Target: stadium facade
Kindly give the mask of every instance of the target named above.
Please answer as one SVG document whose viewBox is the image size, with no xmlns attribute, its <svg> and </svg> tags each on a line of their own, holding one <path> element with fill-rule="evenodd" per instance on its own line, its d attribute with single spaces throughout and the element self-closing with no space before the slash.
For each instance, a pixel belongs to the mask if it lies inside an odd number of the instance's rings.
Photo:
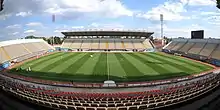
<svg viewBox="0 0 220 110">
<path fill-rule="evenodd" d="M 207 61 L 203 65 L 210 65 L 206 63 L 211 63 L 212 70 L 206 71 L 200 73 L 182 77 L 178 77 L 170 79 L 149 81 L 116 83 L 114 87 L 103 86 L 103 84 L 85 82 L 85 83 L 55 81 L 40 79 L 32 76 L 30 68 L 27 66 L 26 74 L 30 76 L 24 76 L 24 74 L 14 74 L 8 73 L 8 70 L 16 67 L 16 65 L 24 63 L 28 61 L 36 59 L 35 64 L 37 65 L 44 61 L 45 57 L 52 54 L 53 56 L 47 58 L 57 57 L 55 53 L 57 53 L 55 49 L 44 41 L 42 40 L 16 40 L 0 42 L 1 65 L 0 84 L 4 94 L 7 94 L 8 99 L 1 95 L 1 99 L 9 100 L 4 102 L 0 101 L 0 104 L 4 106 L 2 109 L 15 105 L 21 105 L 19 107 L 25 109 L 34 109 L 31 107 L 36 107 L 35 109 L 58 109 L 81 110 L 134 110 L 178 108 L 179 109 L 201 109 L 208 106 L 204 99 L 210 103 L 216 98 L 208 96 L 210 92 L 214 94 L 211 96 L 216 96 L 215 91 L 219 88 L 220 72 L 218 65 L 219 64 L 214 61 L 219 60 L 219 48 L 220 42 L 217 40 L 202 40 L 178 39 L 174 40 L 163 48 L 164 52 L 186 57 L 193 59 L 194 61 L 190 66 L 195 65 L 195 62 L 203 63 L 197 60 Z M 150 52 L 154 51 L 154 44 L 147 38 L 154 33 L 142 32 L 90 31 L 84 31 L 80 32 L 76 32 L 63 32 L 66 38 L 63 43 L 60 50 L 63 51 L 73 52 L 77 53 L 78 51 L 83 52 L 127 52 Z M 8 103 L 12 102 L 11 98 L 18 99 L 18 102 Z M 187 60 L 182 57 L 182 64 Z M 28 103 L 30 106 L 23 106 Z M 172 56 L 168 55 L 166 56 L 172 58 Z M 169 61 L 169 65 L 173 62 Z M 174 64 L 171 68 L 175 68 Z"/>
<path fill-rule="evenodd" d="M 141 32 L 136 31 L 132 32 L 128 31 L 76 31 L 74 32 L 62 32 L 65 36 L 66 40 L 65 38 L 63 45 L 62 43 L 62 48 L 70 49 L 76 51 L 96 51 L 94 50 L 101 51 L 153 51 L 154 46 L 152 42 L 148 39 L 153 33 L 154 32 Z"/>
<path fill-rule="evenodd" d="M 168 45 L 164 47 L 163 51 L 167 53 L 178 54 L 183 56 L 186 57 L 198 60 L 204 61 L 208 63 L 210 63 L 217 66 L 220 66 L 220 40 L 218 39 L 173 39 L 173 41 L 168 44 Z"/>
</svg>

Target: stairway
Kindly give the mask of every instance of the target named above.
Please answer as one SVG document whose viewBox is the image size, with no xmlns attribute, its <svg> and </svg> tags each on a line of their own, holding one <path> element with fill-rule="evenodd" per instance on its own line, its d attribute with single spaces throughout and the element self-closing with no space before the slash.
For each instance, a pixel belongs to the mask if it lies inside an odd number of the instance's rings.
<svg viewBox="0 0 220 110">
<path fill-rule="evenodd" d="M 125 49 L 125 46 L 124 41 L 121 41 L 122 45 L 122 48 Z"/>
<path fill-rule="evenodd" d="M 109 49 L 109 45 L 107 40 L 106 43 L 106 49 Z"/>
</svg>

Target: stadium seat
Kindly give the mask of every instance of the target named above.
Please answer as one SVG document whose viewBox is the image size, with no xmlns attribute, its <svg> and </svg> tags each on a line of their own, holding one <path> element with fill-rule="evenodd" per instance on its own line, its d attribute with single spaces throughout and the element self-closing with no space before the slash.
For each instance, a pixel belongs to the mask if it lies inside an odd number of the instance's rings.
<svg viewBox="0 0 220 110">
<path fill-rule="evenodd" d="M 60 109 L 65 110 L 67 109 L 67 106 L 63 105 L 64 104 L 59 104 Z"/>
<path fill-rule="evenodd" d="M 85 107 L 76 107 L 77 110 L 85 110 Z"/>
<path fill-rule="evenodd" d="M 137 106 L 130 106 L 129 105 L 128 110 L 137 110 L 138 109 Z"/>
<path fill-rule="evenodd" d="M 118 107 L 118 110 L 127 110 L 127 107 Z"/>
<path fill-rule="evenodd" d="M 97 110 L 106 110 L 106 108 L 104 107 L 97 107 Z"/>
<path fill-rule="evenodd" d="M 75 110 L 77 109 L 73 106 L 69 106 L 68 104 L 67 108 L 68 106 L 68 110 Z"/>
<path fill-rule="evenodd" d="M 146 110 L 148 107 L 148 105 L 140 105 L 138 109 L 141 110 Z"/>
<path fill-rule="evenodd" d="M 148 107 L 149 108 L 155 108 L 156 106 L 156 104 L 154 102 L 153 104 L 149 104 Z"/>
<path fill-rule="evenodd" d="M 96 108 L 92 107 L 86 107 L 86 110 L 96 110 Z"/>
<path fill-rule="evenodd" d="M 108 103 L 107 106 L 110 107 L 115 107 L 117 105 Z"/>
<path fill-rule="evenodd" d="M 98 107 L 98 104 L 94 103 L 91 103 L 91 106 L 94 107 Z"/>
<path fill-rule="evenodd" d="M 117 108 L 115 107 L 108 107 L 107 110 L 117 110 Z"/>
<path fill-rule="evenodd" d="M 55 109 L 59 108 L 59 105 L 55 103 L 52 103 L 52 108 L 56 108 Z"/>
<path fill-rule="evenodd" d="M 107 107 L 107 104 L 99 104 L 99 107 Z"/>
<path fill-rule="evenodd" d="M 166 91 L 160 90 L 152 90 L 144 92 L 121 93 L 113 93 L 109 94 L 105 93 L 91 93 L 81 92 L 83 93 L 77 92 L 66 92 L 62 91 L 50 90 L 50 88 L 36 88 L 24 85 L 20 83 L 16 82 L 17 83 L 11 82 L 5 82 L 6 79 L 0 79 L 0 85 L 4 85 L 5 90 L 7 90 L 19 98 L 23 100 L 29 101 L 36 104 L 36 103 L 44 107 L 65 109 L 90 110 L 96 109 L 103 110 L 113 110 L 118 109 L 123 110 L 127 109 L 132 110 L 141 109 L 139 110 L 146 109 L 150 109 L 159 108 L 164 106 L 168 106 L 188 99 L 188 98 L 192 98 L 200 95 L 206 91 L 210 90 L 217 85 L 219 80 L 217 75 L 213 74 L 205 77 L 207 79 L 201 79 L 197 81 L 187 84 L 183 86 L 176 86 L 164 89 Z M 58 94 L 60 95 L 50 95 L 54 93 Z"/>
</svg>

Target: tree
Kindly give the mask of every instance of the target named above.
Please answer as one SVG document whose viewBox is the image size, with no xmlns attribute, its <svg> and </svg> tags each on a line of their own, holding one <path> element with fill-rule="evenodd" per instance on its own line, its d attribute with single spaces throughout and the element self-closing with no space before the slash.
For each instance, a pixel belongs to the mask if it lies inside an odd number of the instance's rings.
<svg viewBox="0 0 220 110">
<path fill-rule="evenodd" d="M 44 41 L 48 41 L 47 40 L 44 36 L 43 39 Z"/>
<path fill-rule="evenodd" d="M 28 35 L 30 36 L 26 36 L 25 39 L 35 39 L 38 38 L 32 35 Z"/>
<path fill-rule="evenodd" d="M 52 44 L 51 43 L 50 39 L 47 39 L 48 44 Z"/>
<path fill-rule="evenodd" d="M 220 9 L 220 0 L 216 0 L 217 6 L 216 7 Z"/>
<path fill-rule="evenodd" d="M 56 37 L 51 37 L 47 39 L 47 42 L 50 44 L 62 44 L 62 42 L 60 38 L 61 37 L 54 36 Z"/>
<path fill-rule="evenodd" d="M 56 37 L 55 35 L 54 40 L 54 44 L 61 44 L 62 42 L 60 38 L 61 37 Z"/>
</svg>

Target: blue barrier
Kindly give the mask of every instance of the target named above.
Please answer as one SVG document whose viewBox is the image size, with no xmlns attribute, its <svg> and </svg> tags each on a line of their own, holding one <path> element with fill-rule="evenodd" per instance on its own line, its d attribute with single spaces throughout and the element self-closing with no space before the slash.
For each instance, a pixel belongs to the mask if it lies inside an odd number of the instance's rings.
<svg viewBox="0 0 220 110">
<path fill-rule="evenodd" d="M 0 71 L 1 71 L 9 67 L 10 66 L 10 62 L 4 62 L 4 63 L 0 65 Z"/>
<path fill-rule="evenodd" d="M 170 53 L 170 50 L 166 49 L 162 49 L 162 52 L 169 53 Z"/>
<path fill-rule="evenodd" d="M 1 64 L 0 67 L 0 71 L 4 70 L 4 68 Z"/>
<path fill-rule="evenodd" d="M 55 47 L 55 48 L 56 51 L 60 51 L 62 49 L 59 47 Z"/>
<path fill-rule="evenodd" d="M 220 60 L 214 59 L 210 62 L 214 65 L 219 66 L 220 66 Z"/>
<path fill-rule="evenodd" d="M 2 65 L 3 68 L 8 68 L 10 66 L 10 62 L 4 62 Z"/>
<path fill-rule="evenodd" d="M 48 52 L 55 52 L 53 51 L 55 50 L 52 49 L 48 50 Z"/>
<path fill-rule="evenodd" d="M 69 49 L 67 48 L 60 48 L 60 51 L 68 52 Z"/>
<path fill-rule="evenodd" d="M 152 48 L 149 48 L 145 50 L 148 52 L 154 52 L 156 51 Z"/>
</svg>

